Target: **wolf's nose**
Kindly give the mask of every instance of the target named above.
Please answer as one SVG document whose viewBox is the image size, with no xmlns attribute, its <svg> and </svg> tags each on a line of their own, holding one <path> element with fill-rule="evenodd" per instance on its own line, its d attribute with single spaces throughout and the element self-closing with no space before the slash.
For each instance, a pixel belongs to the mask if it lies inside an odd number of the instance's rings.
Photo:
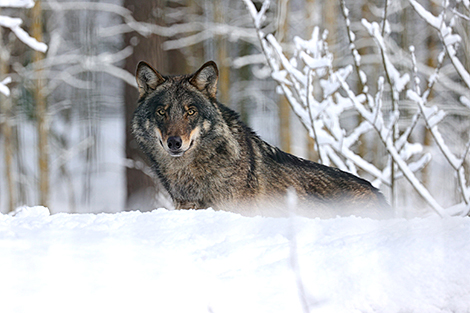
<svg viewBox="0 0 470 313">
<path fill-rule="evenodd" d="M 182 141 L 180 137 L 178 136 L 172 136 L 174 137 L 169 137 L 167 141 L 168 148 L 172 151 L 176 151 L 180 149 L 182 145 Z"/>
</svg>

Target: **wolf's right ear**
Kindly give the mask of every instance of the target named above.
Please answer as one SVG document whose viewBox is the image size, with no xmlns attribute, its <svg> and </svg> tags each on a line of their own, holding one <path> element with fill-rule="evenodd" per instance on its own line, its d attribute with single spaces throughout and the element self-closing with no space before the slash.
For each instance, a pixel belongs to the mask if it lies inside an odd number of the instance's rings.
<svg viewBox="0 0 470 313">
<path fill-rule="evenodd" d="M 209 61 L 202 66 L 197 72 L 193 74 L 192 78 L 190 79 L 190 83 L 201 91 L 206 91 L 210 96 L 215 98 L 217 90 L 218 73 L 218 69 L 216 63 L 212 61 Z"/>
<path fill-rule="evenodd" d="M 140 61 L 137 67 L 136 72 L 136 80 L 138 85 L 140 98 L 151 90 L 155 90 L 158 85 L 162 84 L 165 80 L 159 73 L 148 64 L 144 61 Z"/>
</svg>

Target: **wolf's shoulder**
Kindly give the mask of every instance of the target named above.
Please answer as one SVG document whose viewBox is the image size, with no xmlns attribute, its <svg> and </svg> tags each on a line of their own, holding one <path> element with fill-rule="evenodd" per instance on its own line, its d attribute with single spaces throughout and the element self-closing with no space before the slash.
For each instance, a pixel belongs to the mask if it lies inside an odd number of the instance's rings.
<svg viewBox="0 0 470 313">
<path fill-rule="evenodd" d="M 220 111 L 225 122 L 229 125 L 233 124 L 237 124 L 241 126 L 245 126 L 241 119 L 240 114 L 226 106 L 225 105 L 218 102 L 215 102 L 215 104 L 218 108 Z"/>
</svg>

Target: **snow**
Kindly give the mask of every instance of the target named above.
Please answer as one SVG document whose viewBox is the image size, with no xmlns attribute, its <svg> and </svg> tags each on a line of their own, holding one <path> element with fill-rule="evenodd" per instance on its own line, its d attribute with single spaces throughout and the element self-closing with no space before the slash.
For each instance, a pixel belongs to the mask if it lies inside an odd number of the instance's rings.
<svg viewBox="0 0 470 313">
<path fill-rule="evenodd" d="M 259 12 L 257 10 L 255 6 L 252 2 L 247 0 L 243 0 L 249 12 L 253 19 L 253 23 L 257 29 L 260 29 L 265 19 L 265 14 L 268 9 L 270 5 L 270 1 L 269 0 L 265 0 Z"/>
<path fill-rule="evenodd" d="M 48 209 L 41 207 L 20 208 L 15 215 L 0 215 L 0 288 L 2 312 L 166 312 L 429 312 L 470 312 L 470 219 L 466 217 L 440 218 L 436 216 L 412 219 L 373 220 L 355 217 L 345 217 L 325 220 L 296 217 L 282 218 L 245 217 L 232 213 L 212 210 L 190 211 L 169 211 L 161 209 L 147 213 L 131 212 L 113 214 L 49 214 Z"/>
<path fill-rule="evenodd" d="M 42 52 L 47 52 L 47 45 L 41 42 L 39 42 L 34 38 L 32 37 L 20 27 L 23 21 L 19 18 L 12 18 L 8 16 L 0 16 L 0 26 L 7 27 L 5 28 L 10 28 L 17 37 L 32 49 Z"/>
<path fill-rule="evenodd" d="M 10 90 L 6 85 L 12 82 L 11 77 L 8 77 L 6 78 L 0 82 L 0 92 L 6 96 L 10 96 Z"/>
<path fill-rule="evenodd" d="M 441 15 L 437 18 L 425 9 L 418 3 L 414 0 L 409 0 L 411 4 L 418 14 L 430 25 L 438 30 L 440 34 L 441 38 L 443 38 L 445 47 L 452 63 L 454 67 L 466 85 L 470 88 L 470 73 L 466 70 L 464 65 L 460 61 L 457 57 L 457 53 L 455 49 L 454 45 L 462 41 L 460 35 L 452 34 L 452 21 L 450 27 L 446 26 L 443 20 Z M 446 2 L 446 7 L 448 4 Z"/>
<path fill-rule="evenodd" d="M 412 6 L 421 17 L 426 20 L 427 23 L 433 27 L 437 29 L 440 29 L 443 24 L 443 17 L 444 16 L 440 15 L 437 17 L 433 15 L 433 14 L 429 12 L 422 6 L 417 2 L 414 0 L 409 0 L 409 1 Z"/>
<path fill-rule="evenodd" d="M 462 104 L 469 108 L 470 108 L 470 99 L 466 98 L 468 97 L 462 96 L 461 95 L 460 99 L 459 99 Z"/>
<path fill-rule="evenodd" d="M 34 0 L 0 0 L 0 7 L 7 7 L 26 8 L 32 8 L 34 5 Z"/>
<path fill-rule="evenodd" d="M 307 54 L 303 51 L 302 52 L 301 50 L 300 55 L 303 61 L 307 64 L 309 68 L 314 70 L 319 68 L 326 67 L 331 67 L 332 65 L 331 59 L 327 57 L 319 58 L 313 58 Z"/>
</svg>

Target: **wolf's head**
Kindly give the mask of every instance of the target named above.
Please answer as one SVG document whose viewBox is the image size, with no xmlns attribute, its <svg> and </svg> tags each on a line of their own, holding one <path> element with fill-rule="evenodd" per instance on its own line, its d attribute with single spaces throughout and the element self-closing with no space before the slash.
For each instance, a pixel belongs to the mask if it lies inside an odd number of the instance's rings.
<svg viewBox="0 0 470 313">
<path fill-rule="evenodd" d="M 164 76 L 143 61 L 137 65 L 136 76 L 140 96 L 132 125 L 134 134 L 139 142 L 146 150 L 159 151 L 176 158 L 184 155 L 194 148 L 198 143 L 198 139 L 203 133 L 208 131 L 217 114 L 217 110 L 214 105 L 217 87 L 218 71 L 216 64 L 211 61 L 206 63 L 197 71 L 191 75 L 171 76 Z"/>
</svg>

